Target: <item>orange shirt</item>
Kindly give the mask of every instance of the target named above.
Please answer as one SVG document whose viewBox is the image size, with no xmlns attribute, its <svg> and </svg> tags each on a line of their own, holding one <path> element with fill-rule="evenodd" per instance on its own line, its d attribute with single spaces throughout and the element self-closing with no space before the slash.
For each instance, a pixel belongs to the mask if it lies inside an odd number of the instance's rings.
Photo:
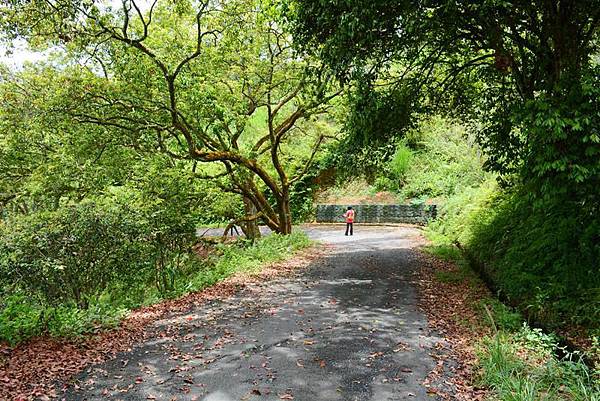
<svg viewBox="0 0 600 401">
<path fill-rule="evenodd" d="M 348 210 L 344 215 L 346 219 L 346 223 L 353 223 L 355 215 L 355 214 L 354 210 Z"/>
</svg>

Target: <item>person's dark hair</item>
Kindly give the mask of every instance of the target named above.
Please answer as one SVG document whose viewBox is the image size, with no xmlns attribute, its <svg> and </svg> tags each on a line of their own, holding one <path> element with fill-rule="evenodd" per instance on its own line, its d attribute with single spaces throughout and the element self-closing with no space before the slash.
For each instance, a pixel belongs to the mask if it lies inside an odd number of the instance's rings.
<svg viewBox="0 0 600 401">
<path fill-rule="evenodd" d="M 348 210 L 352 210 L 352 206 L 348 206 L 347 210 L 348 208 Z"/>
</svg>

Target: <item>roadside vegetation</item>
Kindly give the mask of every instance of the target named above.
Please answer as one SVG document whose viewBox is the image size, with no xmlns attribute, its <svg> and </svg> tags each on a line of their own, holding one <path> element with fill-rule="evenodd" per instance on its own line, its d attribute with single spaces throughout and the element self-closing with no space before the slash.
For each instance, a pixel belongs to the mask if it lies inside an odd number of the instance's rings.
<svg viewBox="0 0 600 401">
<path fill-rule="evenodd" d="M 457 308 L 467 315 L 472 314 L 475 319 L 463 321 L 459 316 L 447 316 L 443 307 L 434 312 L 437 320 L 446 322 L 444 328 L 452 332 L 458 332 L 459 348 L 466 348 L 468 359 L 473 358 L 474 372 L 471 382 L 475 385 L 488 390 L 491 399 L 503 400 L 570 400 L 597 401 L 600 396 L 600 344 L 594 339 L 584 348 L 575 349 L 572 344 L 567 345 L 556 333 L 535 327 L 515 308 L 502 303 L 487 287 L 472 265 L 456 247 L 434 242 L 424 250 L 445 262 L 429 273 L 435 283 L 432 291 L 441 291 L 440 298 L 447 297 L 448 293 L 457 292 L 468 295 L 460 299 Z"/>
<path fill-rule="evenodd" d="M 484 170 L 486 158 L 477 143 L 469 139 L 470 126 L 442 117 L 434 117 L 423 120 L 407 132 L 397 144 L 397 150 L 381 161 L 380 174 L 372 177 L 372 184 L 357 186 L 341 181 L 330 193 L 351 197 L 384 192 L 390 197 L 406 203 L 432 202 L 439 205 L 438 219 L 429 223 L 425 232 L 432 243 L 431 251 L 438 257 L 458 263 L 461 267 L 455 272 L 438 274 L 437 280 L 449 282 L 481 282 L 480 274 L 486 279 L 496 298 L 485 299 L 478 307 L 480 318 L 495 330 L 494 335 L 473 343 L 479 350 L 478 384 L 493 390 L 499 400 L 597 400 L 600 395 L 600 350 L 598 346 L 600 339 L 600 300 L 596 246 L 593 221 L 582 224 L 586 219 L 574 210 L 552 210 L 555 200 L 533 205 L 526 194 L 517 188 L 503 189 L 498 182 L 498 175 Z M 398 175 L 398 155 L 410 161 Z"/>
<path fill-rule="evenodd" d="M 505 401 L 514 400 L 532 401 L 537 400 L 567 400 L 598 401 L 600 394 L 600 369 L 591 367 L 580 361 L 581 353 L 565 354 L 558 344 L 556 337 L 551 334 L 546 334 L 540 329 L 533 329 L 525 324 L 515 332 L 499 331 L 492 337 L 485 338 L 480 346 L 479 354 L 481 371 L 479 381 L 482 385 L 492 389 L 496 399 Z M 560 351 L 561 357 L 556 356 Z"/>
<path fill-rule="evenodd" d="M 143 216 L 139 210 L 119 210 L 113 205 L 105 210 L 88 202 L 72 208 L 65 208 L 55 213 L 48 212 L 22 218 L 10 224 L 10 232 L 4 228 L 0 234 L 2 261 L 6 283 L 3 289 L 0 317 L 0 340 L 13 345 L 36 336 L 70 337 L 99 331 L 119 324 L 121 318 L 133 309 L 202 290 L 237 273 L 253 273 L 268 263 L 282 260 L 312 244 L 303 233 L 282 236 L 274 234 L 256 241 L 234 240 L 223 242 L 219 237 L 198 241 L 195 237 L 195 226 L 189 222 L 178 220 L 167 226 L 153 227 L 157 215 Z M 179 215 L 178 219 L 188 217 Z"/>
</svg>

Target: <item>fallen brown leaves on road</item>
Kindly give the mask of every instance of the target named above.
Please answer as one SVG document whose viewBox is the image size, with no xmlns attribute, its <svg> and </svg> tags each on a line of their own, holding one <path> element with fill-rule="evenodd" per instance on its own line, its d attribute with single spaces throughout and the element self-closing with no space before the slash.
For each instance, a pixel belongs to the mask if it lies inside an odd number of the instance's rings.
<svg viewBox="0 0 600 401">
<path fill-rule="evenodd" d="M 281 400 L 292 400 L 294 399 L 293 395 L 288 392 L 288 393 L 281 394 L 279 397 Z"/>
<path fill-rule="evenodd" d="M 442 282 L 435 277 L 438 272 L 450 273 L 458 271 L 458 267 L 453 263 L 443 261 L 422 252 L 420 258 L 422 263 L 415 282 L 419 295 L 419 306 L 427 316 L 431 327 L 444 337 L 446 344 L 440 344 L 436 345 L 437 351 L 432 356 L 438 360 L 436 367 L 429 375 L 423 384 L 427 387 L 429 393 L 434 393 L 446 400 L 485 400 L 487 392 L 483 389 L 473 386 L 473 367 L 477 360 L 473 347 L 476 339 L 490 333 L 490 329 L 483 323 L 480 313 L 476 310 L 476 306 L 479 301 L 490 296 L 488 289 L 480 282 L 475 280 Z M 449 359 L 458 362 L 458 366 L 451 368 L 444 362 Z M 453 371 L 451 375 L 443 373 L 447 368 Z"/>
<path fill-rule="evenodd" d="M 117 328 L 104 331 L 98 334 L 77 339 L 56 339 L 45 337 L 37 338 L 12 348 L 0 343 L 0 400 L 8 400 L 23 401 L 37 399 L 54 399 L 59 397 L 64 388 L 56 388 L 56 382 L 64 382 L 89 366 L 114 358 L 117 353 L 129 350 L 136 344 L 156 334 L 147 328 L 150 324 L 171 314 L 184 314 L 194 307 L 214 299 L 222 299 L 231 296 L 249 284 L 269 280 L 274 278 L 293 274 L 300 269 L 304 268 L 327 251 L 327 247 L 319 246 L 306 249 L 290 259 L 268 265 L 256 274 L 237 274 L 211 287 L 199 292 L 189 294 L 179 299 L 169 300 L 132 311 Z"/>
</svg>

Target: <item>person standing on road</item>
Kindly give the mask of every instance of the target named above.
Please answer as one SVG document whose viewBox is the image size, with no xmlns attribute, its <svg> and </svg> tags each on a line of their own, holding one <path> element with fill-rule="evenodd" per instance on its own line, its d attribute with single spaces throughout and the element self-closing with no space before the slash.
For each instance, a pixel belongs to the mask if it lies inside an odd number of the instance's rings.
<svg viewBox="0 0 600 401">
<path fill-rule="evenodd" d="M 347 210 L 344 215 L 346 222 L 346 230 L 345 234 L 346 236 L 351 235 L 352 237 L 353 233 L 353 224 L 355 217 L 355 212 L 352 208 L 351 206 L 348 206 Z"/>
</svg>

